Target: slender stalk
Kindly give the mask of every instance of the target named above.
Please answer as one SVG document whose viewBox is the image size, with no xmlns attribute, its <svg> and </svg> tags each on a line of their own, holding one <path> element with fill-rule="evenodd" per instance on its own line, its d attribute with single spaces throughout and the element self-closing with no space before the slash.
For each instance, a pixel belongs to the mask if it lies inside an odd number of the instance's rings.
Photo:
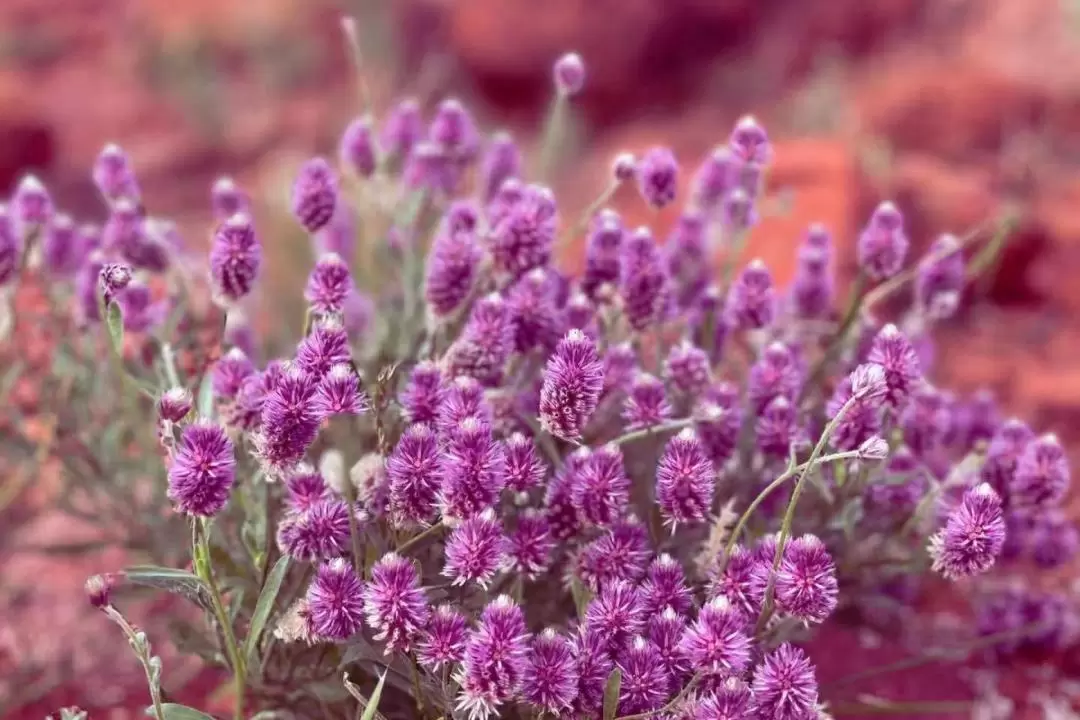
<svg viewBox="0 0 1080 720">
<path fill-rule="evenodd" d="M 161 349 L 161 355 L 166 375 L 171 387 L 180 387 L 181 385 L 175 361 L 174 353 L 170 344 L 164 343 Z"/>
<path fill-rule="evenodd" d="M 609 444 L 622 445 L 647 437 L 672 432 L 676 432 L 691 426 L 698 420 L 695 416 L 671 421 L 662 424 L 630 432 L 616 438 Z"/>
<path fill-rule="evenodd" d="M 757 626 L 758 632 L 764 627 L 772 610 L 776 575 L 782 560 L 785 545 L 791 533 L 795 510 L 811 469 L 817 463 L 818 459 L 839 423 L 851 406 L 858 400 L 854 395 L 840 409 L 824 430 L 794 488 L 782 521 L 772 568 Z"/>
<path fill-rule="evenodd" d="M 566 247 L 586 229 L 590 221 L 596 214 L 614 195 L 622 183 L 616 180 L 611 180 L 601 193 L 581 214 L 570 230 L 562 235 L 557 243 L 556 254 Z"/>
<path fill-rule="evenodd" d="M 442 521 L 440 520 L 418 534 L 414 536 L 396 548 L 395 552 L 402 554 L 416 544 L 440 531 L 444 526 Z"/>
<path fill-rule="evenodd" d="M 558 147 L 562 143 L 569 114 L 569 98 L 561 92 L 556 92 L 545 125 L 540 150 L 540 157 L 538 173 L 541 182 L 550 182 Z"/>
<path fill-rule="evenodd" d="M 419 665 L 414 653 L 408 653 L 413 694 L 415 699 L 418 716 L 422 720 L 427 717 L 426 706 L 423 696 L 421 684 Z"/>
<path fill-rule="evenodd" d="M 243 712 L 245 685 L 245 671 L 243 659 L 219 588 L 213 573 L 210 560 L 209 537 L 209 523 L 207 519 L 203 519 L 193 526 L 193 534 L 196 539 L 197 547 L 193 548 L 195 556 L 195 567 L 198 575 L 206 584 L 210 591 L 213 610 L 224 637 L 226 654 L 233 672 L 234 690 L 234 720 L 243 720 Z"/>
<path fill-rule="evenodd" d="M 356 74 L 362 111 L 367 114 L 373 111 L 373 105 L 372 94 L 366 78 L 356 19 L 348 16 L 341 19 L 341 26 Z"/>
<path fill-rule="evenodd" d="M 644 720 L 653 716 L 666 713 L 674 708 L 687 697 L 702 679 L 702 675 L 697 674 L 683 688 L 678 695 L 661 708 L 636 714 L 618 717 L 616 720 Z"/>
<path fill-rule="evenodd" d="M 149 689 L 154 709 L 154 715 L 160 720 L 165 720 L 160 689 L 160 682 L 156 677 L 151 665 L 151 656 L 146 642 L 139 638 L 138 633 L 128 622 L 121 613 L 110 605 L 104 608 L 105 614 L 121 628 L 135 652 L 146 674 Z"/>
</svg>

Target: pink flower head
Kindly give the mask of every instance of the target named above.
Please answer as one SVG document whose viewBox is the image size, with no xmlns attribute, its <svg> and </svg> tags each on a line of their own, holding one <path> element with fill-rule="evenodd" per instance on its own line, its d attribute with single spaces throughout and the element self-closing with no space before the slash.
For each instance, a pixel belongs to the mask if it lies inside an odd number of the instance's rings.
<svg viewBox="0 0 1080 720">
<path fill-rule="evenodd" d="M 516 492 L 526 492 L 535 487 L 539 487 L 543 485 L 548 472 L 548 467 L 544 460 L 538 454 L 534 440 L 520 433 L 514 433 L 502 443 L 506 460 L 506 486 Z"/>
<path fill-rule="evenodd" d="M 317 637 L 339 641 L 347 640 L 362 629 L 364 587 L 349 562 L 340 558 L 321 565 L 307 592 L 308 617 L 311 629 Z"/>
<path fill-rule="evenodd" d="M 195 516 L 212 517 L 221 511 L 228 499 L 235 481 L 236 461 L 234 447 L 224 428 L 207 420 L 200 420 L 185 427 L 168 469 L 168 497 L 172 500 L 177 511 Z"/>
<path fill-rule="evenodd" d="M 255 367 L 243 350 L 239 348 L 232 348 L 214 364 L 211 379 L 213 391 L 216 397 L 224 399 L 231 399 L 235 398 L 245 380 L 256 372 Z"/>
<path fill-rule="evenodd" d="M 629 430 L 638 430 L 657 426 L 671 418 L 672 411 L 663 382 L 648 373 L 638 372 L 634 377 L 627 394 L 622 415 Z"/>
<path fill-rule="evenodd" d="M 436 234 L 427 258 L 425 281 L 425 296 L 430 310 L 436 318 L 446 318 L 459 308 L 468 296 L 475 282 L 483 252 L 473 232 L 445 230 Z"/>
<path fill-rule="evenodd" d="M 537 185 L 528 185 L 523 188 L 520 198 L 510 206 L 491 228 L 491 252 L 497 270 L 511 277 L 519 277 L 534 268 L 548 263 L 553 248 L 558 221 L 557 209 L 553 193 L 548 187 Z"/>
<path fill-rule="evenodd" d="M 766 655 L 759 666 L 755 669 L 752 687 L 753 707 L 758 717 L 769 718 L 776 720 L 813 720 L 818 717 L 818 687 L 814 666 L 807 655 L 801 648 L 785 643 Z"/>
<path fill-rule="evenodd" d="M 656 500 L 665 522 L 673 527 L 680 523 L 699 523 L 705 519 L 711 507 L 714 492 L 716 472 L 700 439 L 692 428 L 686 428 L 668 442 L 656 470 Z"/>
<path fill-rule="evenodd" d="M 333 216 L 338 200 L 338 179 L 325 158 L 317 157 L 309 160 L 303 164 L 292 187 L 291 202 L 291 209 L 294 216 L 306 231 L 313 234 L 329 223 Z"/>
<path fill-rule="evenodd" d="M 428 622 L 430 612 L 416 567 L 411 561 L 392 552 L 383 556 L 372 568 L 370 581 L 363 590 L 364 611 L 368 626 L 376 631 L 375 639 L 386 643 L 386 655 L 397 651 L 408 652 Z"/>
<path fill-rule="evenodd" d="M 695 306 L 707 288 L 713 274 L 711 260 L 709 255 L 707 229 L 708 225 L 706 215 L 694 210 L 686 210 L 680 216 L 664 247 L 664 259 L 667 271 L 672 283 L 678 308 L 685 311 Z"/>
<path fill-rule="evenodd" d="M 467 162 L 475 159 L 479 149 L 480 136 L 472 116 L 460 101 L 455 98 L 449 98 L 442 101 L 437 107 L 428 130 L 428 139 L 446 152 L 448 156 L 459 162 Z"/>
<path fill-rule="evenodd" d="M 833 309 L 835 290 L 835 270 L 833 266 L 833 237 L 823 225 L 815 224 L 808 228 L 804 241 L 797 253 L 795 272 L 790 291 L 790 302 L 793 310 L 798 317 L 810 319 L 826 318 Z"/>
<path fill-rule="evenodd" d="M 509 290 L 507 303 L 510 313 L 510 322 L 513 334 L 513 348 L 515 352 L 525 354 L 537 348 L 548 353 L 555 348 L 563 330 L 563 314 L 556 304 L 555 296 L 557 289 L 556 279 L 548 267 L 537 267 L 522 276 Z"/>
<path fill-rule="evenodd" d="M 641 636 L 635 638 L 624 651 L 620 653 L 616 661 L 622 675 L 617 713 L 621 715 L 635 714 L 659 709 L 666 701 L 670 694 L 672 680 L 656 647 Z"/>
<path fill-rule="evenodd" d="M 694 720 L 743 720 L 747 718 L 754 717 L 752 703 L 753 698 L 749 687 L 742 680 L 729 677 L 722 681 L 719 687 L 701 697 L 698 702 L 695 711 Z M 812 716 L 806 720 L 813 720 Z"/>
<path fill-rule="evenodd" d="M 868 362 L 880 365 L 884 370 L 888 389 L 886 400 L 895 411 L 901 409 L 922 376 L 919 359 L 914 347 L 905 335 L 893 324 L 887 324 L 874 339 L 867 357 Z"/>
<path fill-rule="evenodd" d="M 1061 444 L 1056 435 L 1046 434 L 1029 443 L 1017 459 L 1016 469 L 1007 490 L 1011 501 L 1011 507 L 1030 512 L 1059 504 L 1066 495 L 1071 481 L 1068 460 Z"/>
<path fill-rule="evenodd" d="M 446 393 L 442 373 L 437 364 L 430 361 L 422 361 L 413 368 L 406 386 L 399 397 L 406 419 L 410 424 L 421 423 L 434 423 Z"/>
<path fill-rule="evenodd" d="M 298 367 L 292 367 L 283 374 L 274 388 L 267 393 L 262 407 L 260 435 L 256 443 L 261 459 L 272 468 L 287 469 L 302 460 L 307 450 L 315 440 L 322 420 L 316 401 L 318 383 L 316 378 Z"/>
<path fill-rule="evenodd" d="M 646 578 L 642 584 L 640 590 L 646 613 L 650 616 L 655 616 L 669 607 L 678 614 L 684 616 L 689 613 L 693 605 L 693 595 L 686 582 L 685 574 L 681 563 L 670 555 L 665 553 L 657 557 L 649 566 Z"/>
<path fill-rule="evenodd" d="M 672 348 L 665 362 L 665 375 L 674 388 L 685 397 L 695 397 L 703 393 L 711 383 L 711 373 L 709 359 L 705 351 L 695 346 L 688 340 Z"/>
<path fill-rule="evenodd" d="M 1014 418 L 1006 421 L 993 434 L 986 452 L 986 458 L 980 470 L 980 478 L 994 488 L 1007 504 L 1009 498 L 1008 493 L 1017 469 L 1018 459 L 1035 436 L 1029 426 L 1020 420 Z"/>
<path fill-rule="evenodd" d="M 736 393 L 717 394 L 700 406 L 695 413 L 695 426 L 698 436 L 715 468 L 721 468 L 733 456 L 742 422 L 743 414 Z"/>
<path fill-rule="evenodd" d="M 318 260 L 308 280 L 304 296 L 312 309 L 320 313 L 342 313 L 349 295 L 354 289 L 353 280 L 348 267 L 342 258 L 335 253 L 326 253 Z"/>
<path fill-rule="evenodd" d="M 712 214 L 720 205 L 722 200 L 734 186 L 737 174 L 742 162 L 728 146 L 720 146 L 712 150 L 702 161 L 691 180 L 693 202 L 704 211 Z"/>
<path fill-rule="evenodd" d="M 709 589 L 709 598 L 724 597 L 747 618 L 756 616 L 760 608 L 760 599 L 755 584 L 754 572 L 758 561 L 755 554 L 742 545 L 736 545 L 728 558 L 722 573 L 712 579 Z M 770 555 L 765 562 L 771 566 L 773 559 Z"/>
<path fill-rule="evenodd" d="M 360 385 L 360 379 L 351 365 L 340 364 L 333 366 L 320 382 L 316 391 L 314 402 L 316 413 L 324 418 L 336 415 L 360 415 L 370 410 L 370 404 Z"/>
<path fill-rule="evenodd" d="M 128 154 L 116 144 L 110 143 L 101 150 L 95 160 L 92 171 L 92 178 L 96 188 L 107 201 L 111 202 L 122 198 L 137 204 L 140 200 L 140 192 L 137 180 Z"/>
<path fill-rule="evenodd" d="M 453 585 L 463 585 L 470 582 L 474 582 L 485 588 L 506 563 L 506 553 L 508 549 L 508 541 L 491 507 L 479 514 L 467 519 L 452 531 L 446 543 L 443 575 L 450 578 Z"/>
<path fill-rule="evenodd" d="M 1001 499 L 988 483 L 983 483 L 966 492 L 959 505 L 948 519 L 944 528 L 934 535 L 930 540 L 928 551 L 933 562 L 932 569 L 950 580 L 983 573 L 991 568 L 1004 546 L 1006 531 Z"/>
<path fill-rule="evenodd" d="M 304 512 L 320 501 L 331 497 L 330 489 L 322 475 L 309 466 L 302 466 L 297 472 L 291 475 L 286 482 L 286 489 L 289 510 L 299 513 Z"/>
<path fill-rule="evenodd" d="M 472 377 L 486 387 L 497 386 L 502 380 L 504 369 L 514 348 L 514 330 L 512 308 L 498 293 L 492 293 L 474 303 L 466 324 L 458 337 L 447 351 L 443 361 L 450 377 Z"/>
<path fill-rule="evenodd" d="M 464 660 L 454 678 L 462 689 L 457 702 L 457 709 L 472 720 L 481 720 L 497 712 L 499 706 L 512 700 L 518 693 L 529 670 L 529 637 L 523 612 L 508 595 L 501 595 L 484 607 L 476 628 L 469 633 Z"/>
<path fill-rule="evenodd" d="M 574 95 L 580 92 L 584 85 L 585 77 L 585 67 L 582 59 L 579 54 L 571 52 L 563 55 L 555 62 L 553 69 L 553 78 L 556 91 L 561 95 L 567 97 Z"/>
<path fill-rule="evenodd" d="M 647 639 L 655 648 L 667 673 L 673 681 L 681 685 L 690 678 L 691 670 L 688 660 L 680 648 L 681 640 L 686 630 L 686 619 L 669 606 L 654 614 L 649 615 Z"/>
<path fill-rule="evenodd" d="M 606 209 L 597 214 L 591 221 L 586 241 L 585 269 L 581 281 L 581 288 L 589 299 L 596 300 L 601 287 L 617 285 L 620 275 L 620 250 L 626 231 L 618 214 L 614 210 Z"/>
<path fill-rule="evenodd" d="M 25 175 L 17 185 L 10 201 L 12 216 L 22 235 L 26 237 L 30 229 L 42 228 L 48 224 L 54 214 L 54 206 L 51 196 L 42 182 L 36 177 L 32 175 Z"/>
<path fill-rule="evenodd" d="M 859 267 L 870 279 L 878 281 L 888 279 L 900 271 L 908 251 L 910 243 L 904 230 L 903 216 L 892 202 L 883 202 L 875 210 L 866 227 L 859 236 L 856 248 Z"/>
<path fill-rule="evenodd" d="M 800 439 L 801 429 L 796 408 L 788 398 L 779 395 L 767 405 L 758 417 L 755 428 L 755 442 L 757 449 L 766 456 L 786 459 L 793 444 Z"/>
<path fill-rule="evenodd" d="M 560 343 L 548 362 L 545 370 L 540 400 L 540 421 L 543 429 L 555 436 L 568 441 L 576 441 L 581 435 L 582 430 L 596 408 L 603 385 L 603 366 L 598 357 L 595 344 L 579 330 L 570 330 Z"/>
<path fill-rule="evenodd" d="M 744 615 L 723 596 L 718 596 L 707 603 L 702 609 L 696 621 L 690 626 L 681 643 L 681 649 L 689 659 L 693 667 L 710 672 L 740 676 L 750 664 L 752 642 L 746 631 Z"/>
<path fill-rule="evenodd" d="M 310 561 L 342 557 L 348 554 L 350 546 L 349 505 L 340 499 L 327 495 L 320 499 L 310 499 L 308 503 L 301 501 L 296 512 L 287 516 L 280 525 L 277 538 L 279 547 L 284 553 L 299 560 Z"/>
<path fill-rule="evenodd" d="M 312 331 L 297 346 L 295 362 L 297 367 L 310 375 L 317 381 L 325 377 L 332 367 L 351 363 L 351 353 L 347 333 L 339 317 L 331 315 L 318 321 Z"/>
<path fill-rule="evenodd" d="M 231 177 L 219 177 L 211 187 L 211 204 L 214 216 L 219 222 L 223 222 L 237 214 L 250 212 L 250 200 L 247 195 L 236 183 Z"/>
<path fill-rule="evenodd" d="M 476 418 L 490 425 L 492 420 L 492 410 L 484 395 L 484 389 L 474 378 L 462 376 L 454 379 L 443 399 L 439 412 L 436 424 L 441 437 L 448 437 L 457 430 L 461 423 L 470 418 Z"/>
<path fill-rule="evenodd" d="M 619 291 L 623 301 L 623 309 L 631 328 L 639 332 L 661 321 L 667 311 L 670 291 L 668 278 L 659 249 L 651 232 L 647 227 L 640 227 L 624 238 L 621 246 Z"/>
<path fill-rule="evenodd" d="M 594 633 L 601 638 L 608 652 L 617 657 L 626 646 L 631 638 L 644 630 L 646 619 L 645 607 L 641 593 L 632 583 L 621 580 L 615 580 L 603 586 L 586 608 L 585 625 L 590 633 Z"/>
<path fill-rule="evenodd" d="M 380 146 L 389 157 L 399 160 L 408 156 L 415 144 L 422 138 L 424 130 L 423 123 L 418 102 L 413 98 L 404 98 L 391 108 L 387 115 L 385 122 L 380 132 Z"/>
<path fill-rule="evenodd" d="M 574 710 L 579 716 L 592 717 L 601 710 L 606 684 L 613 668 L 614 664 L 606 648 L 606 643 L 603 637 L 591 631 L 584 625 L 580 625 L 572 634 L 571 639 L 577 665 L 578 679 L 578 692 L 574 704 Z"/>
<path fill-rule="evenodd" d="M 535 580 L 548 570 L 552 559 L 555 543 L 548 520 L 542 513 L 532 508 L 527 508 L 517 515 L 516 526 L 509 534 L 507 548 L 507 568 L 529 580 Z"/>
<path fill-rule="evenodd" d="M 754 330 L 766 327 L 772 323 L 776 315 L 777 300 L 771 273 L 762 260 L 754 259 L 743 270 L 735 280 L 728 295 L 724 311 L 726 320 L 730 326 L 737 329 Z"/>
<path fill-rule="evenodd" d="M 445 449 L 440 462 L 440 505 L 444 516 L 455 520 L 469 518 L 494 506 L 506 482 L 506 464 L 503 446 L 493 439 L 490 424 L 476 417 L 468 417 L 448 435 Z"/>
<path fill-rule="evenodd" d="M 775 342 L 766 346 L 760 357 L 751 367 L 748 380 L 748 400 L 754 412 L 760 413 L 774 398 L 783 397 L 792 402 L 797 398 L 805 381 L 804 373 L 790 347 L 782 342 Z"/>
<path fill-rule="evenodd" d="M 376 170 L 378 150 L 375 141 L 371 118 L 367 116 L 360 116 L 351 121 L 344 131 L 339 142 L 338 155 L 340 163 L 361 178 L 369 178 Z"/>
<path fill-rule="evenodd" d="M 549 523 L 553 538 L 558 542 L 568 540 L 578 534 L 582 528 L 581 519 L 572 499 L 572 488 L 577 482 L 576 477 L 584 468 L 587 462 L 589 453 L 585 448 L 574 452 L 565 458 L 562 465 L 557 471 L 555 476 L 549 484 L 545 496 L 545 515 Z"/>
<path fill-rule="evenodd" d="M 807 623 L 821 623 L 836 609 L 838 590 L 835 565 L 825 546 L 816 536 L 807 534 L 796 539 L 786 545 L 780 567 L 775 579 L 775 598 L 777 606 L 780 610 Z"/>
<path fill-rule="evenodd" d="M 177 424 L 189 415 L 193 406 L 193 399 L 191 393 L 183 387 L 174 387 L 161 394 L 158 400 L 157 407 L 159 419 Z"/>
<path fill-rule="evenodd" d="M 959 240 L 953 235 L 945 233 L 938 237 L 931 245 L 926 256 L 919 261 L 914 287 L 917 306 L 932 320 L 947 318 L 952 316 L 958 308 L 965 283 L 965 263 Z"/>
<path fill-rule="evenodd" d="M 492 137 L 482 161 L 480 170 L 482 197 L 485 202 L 489 202 L 493 199 L 504 182 L 511 178 L 517 178 L 521 175 L 522 161 L 521 150 L 510 134 L 506 132 L 497 132 Z"/>
<path fill-rule="evenodd" d="M 433 429 L 424 424 L 415 424 L 406 429 L 387 461 L 387 477 L 389 485 L 389 506 L 393 523 L 398 527 L 429 524 L 434 513 L 440 478 L 439 472 L 440 460 L 437 437 Z"/>
<path fill-rule="evenodd" d="M 679 170 L 678 162 L 674 154 L 669 148 L 657 146 L 649 149 L 642 155 L 638 167 L 638 182 L 641 195 L 648 204 L 655 208 L 662 208 L 674 201 L 678 190 Z"/>
<path fill-rule="evenodd" d="M 522 695 L 529 704 L 556 717 L 562 712 L 569 710 L 578 693 L 578 669 L 573 647 L 569 640 L 549 627 L 532 640 L 528 655 L 528 665 L 524 676 Z"/>
<path fill-rule="evenodd" d="M 645 573 L 647 564 L 652 551 L 647 530 L 644 525 L 632 515 L 618 522 L 605 534 L 597 538 L 584 547 L 578 556 L 575 571 L 581 580 L 594 592 L 599 590 L 612 581 L 638 581 Z"/>
<path fill-rule="evenodd" d="M 420 636 L 416 649 L 418 662 L 426 669 L 434 672 L 463 660 L 465 652 L 468 623 L 465 617 L 451 605 L 444 604 L 437 607 L 432 611 L 426 628 Z"/>
<path fill-rule="evenodd" d="M 873 437 L 880 435 L 881 429 L 881 412 L 880 401 L 887 395 L 888 389 L 883 368 L 875 364 L 865 364 L 859 366 L 839 384 L 826 405 L 826 413 L 831 418 L 836 418 L 841 409 L 848 406 L 836 426 L 831 439 L 831 445 L 840 450 L 854 450 Z"/>
<path fill-rule="evenodd" d="M 215 294 L 221 299 L 229 303 L 235 303 L 249 294 L 254 286 L 262 261 L 261 247 L 250 219 L 246 214 L 238 213 L 223 221 L 216 229 L 209 255 L 211 277 Z"/>
<path fill-rule="evenodd" d="M 617 445 L 607 445 L 590 452 L 583 448 L 588 454 L 587 459 L 580 472 L 576 474 L 571 489 L 571 496 L 583 519 L 590 523 L 600 526 L 609 526 L 624 514 L 629 502 L 630 481 L 623 466 L 623 455 Z"/>
</svg>

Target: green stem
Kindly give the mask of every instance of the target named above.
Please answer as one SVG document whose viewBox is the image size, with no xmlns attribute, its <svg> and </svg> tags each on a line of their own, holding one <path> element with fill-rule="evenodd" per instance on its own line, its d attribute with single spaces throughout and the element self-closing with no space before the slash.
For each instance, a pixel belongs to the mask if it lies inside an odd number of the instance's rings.
<svg viewBox="0 0 1080 720">
<path fill-rule="evenodd" d="M 569 113 L 569 104 L 568 97 L 560 92 L 556 92 L 544 128 L 543 137 L 540 150 L 540 159 L 538 173 L 539 181 L 550 183 L 558 148 L 562 142 Z"/>
<path fill-rule="evenodd" d="M 695 416 L 672 421 L 658 425 L 630 432 L 616 438 L 608 443 L 619 446 L 650 436 L 679 431 L 691 426 L 699 420 Z"/>
<path fill-rule="evenodd" d="M 402 554 L 416 544 L 440 531 L 443 527 L 443 522 L 440 520 L 428 528 L 408 540 L 396 548 L 395 552 Z"/>
<path fill-rule="evenodd" d="M 121 613 L 110 605 L 103 609 L 106 615 L 120 627 L 135 651 L 140 663 L 143 667 L 147 678 L 149 690 L 154 708 L 154 713 L 158 720 L 165 720 L 160 691 L 160 683 L 155 679 L 153 670 L 151 666 L 151 658 L 146 643 L 139 639 L 137 631 L 131 626 Z"/>
<path fill-rule="evenodd" d="M 235 698 L 234 699 L 234 720 L 243 720 L 243 712 L 245 685 L 245 669 L 233 629 L 211 566 L 209 542 L 209 521 L 203 517 L 192 530 L 197 540 L 197 548 L 195 554 L 195 565 L 198 576 L 205 582 L 210 591 L 213 610 L 224 637 L 226 653 L 233 672 Z"/>
<path fill-rule="evenodd" d="M 757 630 L 760 631 L 765 625 L 771 612 L 777 572 L 782 561 L 785 544 L 790 536 L 796 507 L 812 467 L 817 464 L 818 459 L 842 418 L 857 400 L 856 395 L 847 400 L 825 428 L 820 438 L 796 483 L 783 518 L 776 548 L 773 564 L 763 602 L 762 611 L 758 621 Z"/>
<path fill-rule="evenodd" d="M 644 720 L 653 716 L 666 713 L 673 709 L 686 698 L 702 679 L 702 675 L 698 674 L 693 677 L 683 688 L 678 695 L 665 705 L 660 708 L 636 714 L 618 717 L 616 720 Z"/>
<path fill-rule="evenodd" d="M 171 388 L 181 387 L 181 385 L 177 369 L 173 350 L 170 344 L 164 343 L 161 349 L 161 354 L 163 363 L 167 378 Z"/>
</svg>

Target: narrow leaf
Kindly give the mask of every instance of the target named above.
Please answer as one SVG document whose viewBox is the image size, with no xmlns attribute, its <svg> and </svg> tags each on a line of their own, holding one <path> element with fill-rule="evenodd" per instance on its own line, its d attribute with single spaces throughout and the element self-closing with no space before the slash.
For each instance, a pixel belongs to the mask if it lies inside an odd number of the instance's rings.
<svg viewBox="0 0 1080 720">
<path fill-rule="evenodd" d="M 575 575 L 571 580 L 571 592 L 579 618 L 584 618 L 585 612 L 588 605 L 592 598 L 592 593 Z"/>
<path fill-rule="evenodd" d="M 347 671 L 343 676 L 343 683 L 345 688 L 352 697 L 356 699 L 362 710 L 362 714 L 359 720 L 386 720 L 384 716 L 377 711 L 386 678 L 387 672 L 384 670 L 381 674 L 378 682 L 370 698 L 366 698 L 357 686 L 349 680 Z"/>
<path fill-rule="evenodd" d="M 197 576 L 185 571 L 169 568 L 154 566 L 134 566 L 124 570 L 124 576 L 128 582 L 137 585 L 158 588 L 184 597 L 208 611 L 212 611 L 213 607 L 209 591 L 203 582 Z"/>
<path fill-rule="evenodd" d="M 162 703 L 163 720 L 213 720 L 212 716 L 206 714 L 191 707 L 173 703 Z M 147 708 L 147 714 L 153 718 L 155 712 L 154 707 Z"/>
<path fill-rule="evenodd" d="M 603 711 L 603 720 L 614 720 L 616 714 L 621 688 L 621 672 L 619 668 L 614 668 L 605 685 Z"/>
<path fill-rule="evenodd" d="M 254 656 L 257 651 L 260 637 L 272 612 L 284 578 L 289 568 L 289 556 L 285 555 L 280 558 L 269 573 L 258 599 L 246 641 L 244 652 L 247 659 L 247 666 L 251 667 L 254 661 Z"/>
<path fill-rule="evenodd" d="M 214 410 L 213 401 L 213 393 L 211 372 L 206 372 L 203 377 L 199 389 L 197 403 L 197 408 L 198 416 L 202 418 L 212 419 Z"/>
<path fill-rule="evenodd" d="M 124 333 L 122 312 L 118 302 L 113 301 L 106 307 L 106 322 L 113 351 L 118 357 L 123 355 L 123 347 Z"/>
</svg>

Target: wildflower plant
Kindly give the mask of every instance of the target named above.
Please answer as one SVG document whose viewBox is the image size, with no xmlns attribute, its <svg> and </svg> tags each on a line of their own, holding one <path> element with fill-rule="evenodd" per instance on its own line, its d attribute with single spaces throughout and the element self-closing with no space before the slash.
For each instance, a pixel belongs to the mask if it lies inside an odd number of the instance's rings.
<svg viewBox="0 0 1080 720">
<path fill-rule="evenodd" d="M 820 718 L 828 706 L 805 641 L 828 619 L 868 622 L 866 609 L 886 602 L 894 582 L 941 578 L 970 586 L 976 616 L 995 603 L 1051 602 L 1036 593 L 1002 596 L 992 578 L 1011 544 L 1043 565 L 1059 564 L 1076 552 L 1076 533 L 1060 515 L 1070 473 L 1058 440 L 1001 418 L 983 396 L 967 399 L 934 387 L 917 350 L 934 324 L 954 310 L 972 269 L 961 253 L 972 240 L 948 236 L 913 263 L 901 209 L 883 202 L 857 239 L 858 276 L 851 288 L 837 288 L 833 240 L 820 224 L 792 243 L 796 280 L 783 289 L 760 259 L 740 264 L 747 236 L 766 209 L 764 180 L 774 150 L 762 125 L 747 117 L 688 174 L 668 147 L 615 158 L 612 184 L 635 188 L 648 206 L 684 205 L 674 237 L 661 244 L 650 227 L 627 228 L 602 195 L 579 221 L 566 216 L 543 174 L 553 150 L 543 147 L 537 176 L 508 134 L 483 135 L 464 104 L 446 99 L 425 124 L 420 106 L 404 99 L 379 119 L 365 111 L 345 129 L 335 158 L 306 161 L 291 188 L 290 210 L 317 250 L 303 295 L 308 317 L 287 353 L 273 357 L 234 325 L 263 270 L 260 226 L 242 189 L 224 179 L 211 190 L 217 223 L 207 258 L 184 250 L 147 210 L 130 161 L 119 146 L 107 145 L 92 172 L 110 214 L 103 234 L 75 229 L 54 210 L 44 185 L 27 179 L 0 215 L 0 275 L 6 287 L 43 278 L 83 332 L 67 339 L 82 369 L 51 403 L 83 403 L 101 419 L 91 426 L 57 428 L 69 475 L 90 486 L 104 475 L 128 476 L 143 528 L 168 507 L 170 533 L 191 551 L 150 553 L 168 566 L 141 566 L 90 580 L 87 595 L 127 635 L 147 673 L 154 717 L 169 718 L 161 661 L 119 608 L 125 586 L 151 585 L 187 598 L 206 615 L 200 646 L 231 677 L 236 719 L 275 708 L 312 716 L 364 707 L 364 718 Z M 1034 642 L 1062 643 L 1070 607 L 1062 601 L 1038 625 L 981 622 L 971 639 L 1007 652 Z M 554 65 L 555 100 L 549 124 L 558 125 L 587 80 L 582 58 L 569 54 Z M 386 217 L 363 217 L 362 237 L 327 233 L 358 196 L 389 189 Z M 584 229 L 585 272 L 568 275 L 554 253 L 559 237 Z M 137 285 L 154 285 L 160 308 L 147 323 L 125 300 Z M 155 426 L 154 434 L 106 415 L 118 403 L 127 403 Z M 87 392 L 89 369 L 104 355 L 114 372 L 106 388 Z M 912 283 L 916 302 L 892 318 L 882 307 Z M 349 319 L 351 306 L 368 307 L 377 321 L 357 328 Z M 199 323 L 217 328 L 223 347 L 206 347 Z"/>
</svg>

